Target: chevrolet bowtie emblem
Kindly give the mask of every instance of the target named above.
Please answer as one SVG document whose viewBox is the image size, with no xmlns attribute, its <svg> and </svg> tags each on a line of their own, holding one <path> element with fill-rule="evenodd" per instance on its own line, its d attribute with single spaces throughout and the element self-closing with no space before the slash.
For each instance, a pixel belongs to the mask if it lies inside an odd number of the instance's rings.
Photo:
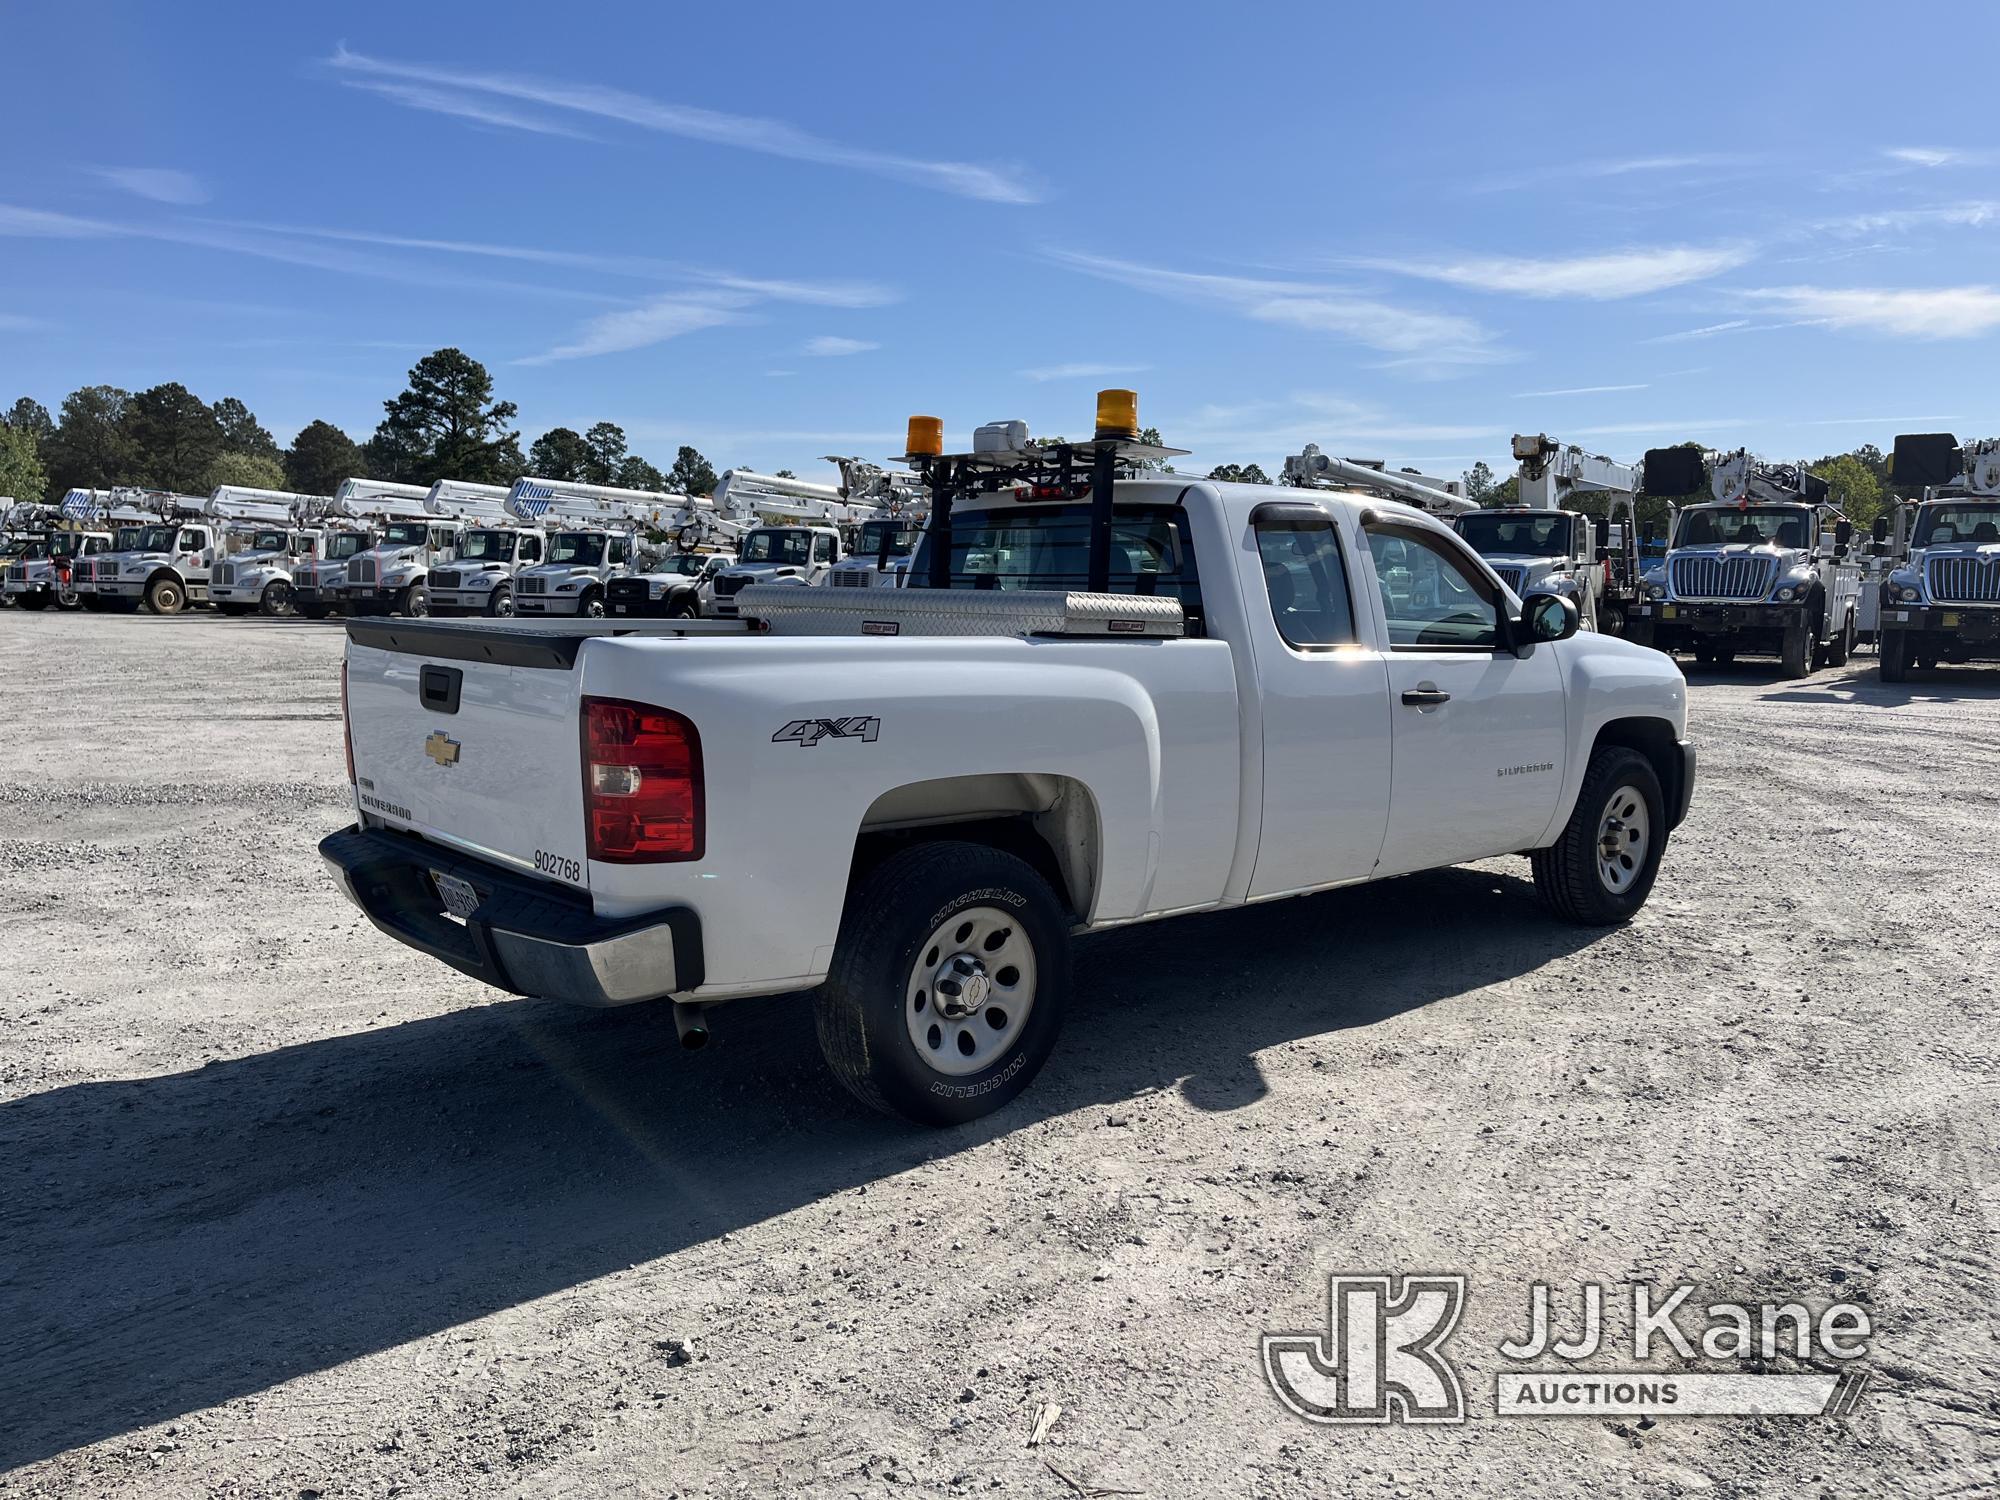
<svg viewBox="0 0 2000 1500">
<path fill-rule="evenodd" d="M 461 748 L 460 742 L 450 738 L 441 731 L 435 731 L 424 742 L 424 753 L 441 767 L 456 764 L 459 760 Z"/>
</svg>

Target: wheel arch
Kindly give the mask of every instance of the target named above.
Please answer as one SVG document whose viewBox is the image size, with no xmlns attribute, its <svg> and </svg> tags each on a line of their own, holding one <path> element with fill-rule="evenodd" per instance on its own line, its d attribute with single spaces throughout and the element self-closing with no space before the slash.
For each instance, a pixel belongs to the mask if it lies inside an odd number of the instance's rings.
<svg viewBox="0 0 2000 1500">
<path fill-rule="evenodd" d="M 1025 860 L 1046 880 L 1073 921 L 1084 921 L 1095 907 L 1101 866 L 1101 821 L 1096 798 L 1083 782 L 1065 775 L 1019 772 L 974 774 L 908 783 L 882 792 L 864 813 L 856 838 L 849 879 L 849 889 L 892 853 L 919 843 L 951 840 L 984 844 Z"/>
<path fill-rule="evenodd" d="M 1632 716 L 1610 720 L 1599 729 L 1590 749 L 1591 756 L 1602 746 L 1618 746 L 1634 750 L 1647 758 L 1659 780 L 1664 804 L 1669 812 L 1683 805 L 1681 795 L 1685 768 L 1677 734 L 1670 720 L 1653 716 Z"/>
</svg>

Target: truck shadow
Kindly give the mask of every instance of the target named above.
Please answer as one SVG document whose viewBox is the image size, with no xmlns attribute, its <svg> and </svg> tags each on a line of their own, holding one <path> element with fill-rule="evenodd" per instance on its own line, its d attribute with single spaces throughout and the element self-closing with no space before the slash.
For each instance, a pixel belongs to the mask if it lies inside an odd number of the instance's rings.
<svg viewBox="0 0 2000 1500">
<path fill-rule="evenodd" d="M 1253 1054 L 1266 1047 L 1354 1028 L 1526 973 L 1587 945 L 1596 934 L 1550 920 L 1514 875 L 1463 869 L 1092 938 L 1078 953 L 1079 1001 L 1049 1069 L 1023 1099 L 977 1126 L 933 1134 L 874 1117 L 850 1101 L 823 1071 L 802 997 L 740 1003 L 719 1014 L 716 1046 L 683 1055 L 660 1008 L 591 1013 L 541 1002 L 500 1002 L 230 1060 L 179 1074 L 60 1087 L 0 1108 L 0 1471 L 197 1410 L 648 1261 L 982 1143 L 1028 1123 L 1178 1085 L 1201 1108 L 1231 1108 L 1266 1091 Z"/>
<path fill-rule="evenodd" d="M 1850 703 L 1864 706 L 1899 707 L 1922 702 L 1943 703 L 2000 699 L 2000 669 L 1975 665 L 1946 666 L 1924 671 L 1912 670 L 1902 683 L 1884 683 L 1873 661 L 1789 684 L 1783 690 L 1762 695 L 1763 701 L 1807 703 Z"/>
</svg>

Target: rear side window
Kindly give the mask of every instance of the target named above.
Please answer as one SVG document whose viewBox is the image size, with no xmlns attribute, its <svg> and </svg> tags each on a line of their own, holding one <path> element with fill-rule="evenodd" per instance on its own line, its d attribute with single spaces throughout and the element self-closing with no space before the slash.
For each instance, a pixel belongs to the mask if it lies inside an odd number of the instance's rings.
<svg viewBox="0 0 2000 1500">
<path fill-rule="evenodd" d="M 1298 506 L 1276 514 L 1262 507 L 1253 522 L 1271 611 L 1276 627 L 1287 644 L 1299 650 L 1327 649 L 1357 642 L 1349 586 L 1338 540 L 1331 519 Z"/>
</svg>

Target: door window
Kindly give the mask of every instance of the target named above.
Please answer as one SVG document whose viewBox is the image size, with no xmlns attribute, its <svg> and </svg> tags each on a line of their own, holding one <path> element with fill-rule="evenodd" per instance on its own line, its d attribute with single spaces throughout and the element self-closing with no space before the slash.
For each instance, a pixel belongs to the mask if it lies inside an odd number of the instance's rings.
<svg viewBox="0 0 2000 1500">
<path fill-rule="evenodd" d="M 824 536 L 814 538 L 813 553 L 813 562 L 818 563 L 824 563 L 832 561 L 832 539 Z"/>
<path fill-rule="evenodd" d="M 1262 507 L 1253 521 L 1269 603 L 1277 629 L 1288 645 L 1300 650 L 1326 649 L 1356 643 L 1351 596 L 1338 540 L 1330 518 L 1302 507 L 1288 507 L 1281 513 L 1267 514 Z"/>
<path fill-rule="evenodd" d="M 1414 527 L 1380 524 L 1367 526 L 1366 533 L 1393 650 L 1493 649 L 1500 644 L 1498 600 L 1487 580 L 1446 542 Z"/>
<path fill-rule="evenodd" d="M 626 562 L 628 554 L 628 542 L 622 538 L 614 538 L 611 543 L 610 550 L 610 561 L 612 565 L 621 565 Z"/>
<path fill-rule="evenodd" d="M 531 536 L 520 537 L 518 561 L 523 564 L 538 562 L 541 556 L 540 538 Z"/>
</svg>

